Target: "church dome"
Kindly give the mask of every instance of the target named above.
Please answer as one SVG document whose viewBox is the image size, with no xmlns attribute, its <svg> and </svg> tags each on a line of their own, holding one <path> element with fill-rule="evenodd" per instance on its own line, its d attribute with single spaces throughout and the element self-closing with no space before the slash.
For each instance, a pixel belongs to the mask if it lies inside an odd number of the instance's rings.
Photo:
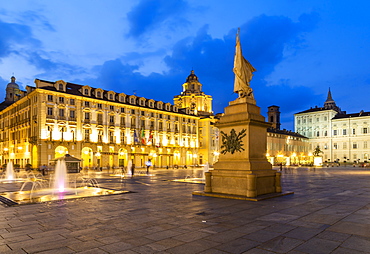
<svg viewBox="0 0 370 254">
<path fill-rule="evenodd" d="M 19 89 L 19 85 L 16 83 L 15 82 L 16 78 L 13 76 L 11 77 L 11 81 L 9 84 L 8 82 L 7 89 L 11 88 L 9 89 Z"/>
<path fill-rule="evenodd" d="M 192 82 L 198 82 L 198 77 L 194 74 L 194 70 L 192 70 L 190 75 L 187 77 L 186 82 L 189 82 L 187 83 Z"/>
</svg>

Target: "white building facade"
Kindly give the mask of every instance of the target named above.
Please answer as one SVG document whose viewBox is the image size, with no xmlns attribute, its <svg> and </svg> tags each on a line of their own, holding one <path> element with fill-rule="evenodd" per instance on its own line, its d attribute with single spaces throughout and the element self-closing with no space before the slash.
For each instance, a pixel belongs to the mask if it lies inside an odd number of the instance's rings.
<svg viewBox="0 0 370 254">
<path fill-rule="evenodd" d="M 370 152 L 369 146 L 370 142 L 370 112 L 363 112 L 348 114 L 337 107 L 333 99 L 329 90 L 327 99 L 323 107 L 317 107 L 294 114 L 295 124 L 295 131 L 309 138 L 309 150 L 313 151 L 318 146 L 323 153 L 323 160 L 327 162 L 346 162 L 355 163 L 368 161 Z"/>
</svg>

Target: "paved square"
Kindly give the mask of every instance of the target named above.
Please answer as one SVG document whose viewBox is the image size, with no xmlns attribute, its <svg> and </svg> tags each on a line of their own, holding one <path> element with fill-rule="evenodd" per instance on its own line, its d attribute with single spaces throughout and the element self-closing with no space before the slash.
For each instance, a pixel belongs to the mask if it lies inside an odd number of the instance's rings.
<svg viewBox="0 0 370 254">
<path fill-rule="evenodd" d="M 192 196 L 192 192 L 202 190 L 204 185 L 167 181 L 175 179 L 183 179 L 188 175 L 201 175 L 201 169 L 151 170 L 152 176 L 141 176 L 125 179 L 110 176 L 107 172 L 97 175 L 97 179 L 102 187 L 132 191 L 128 194 L 95 197 L 8 207 L 1 204 L 0 229 L 0 253 L 370 253 L 370 170 L 366 168 L 340 167 L 326 168 L 292 168 L 282 170 L 282 183 L 284 191 L 294 191 L 295 194 L 256 202 L 196 196 Z M 0 192 L 20 190 L 21 183 L 5 184 L 0 183 Z"/>
</svg>

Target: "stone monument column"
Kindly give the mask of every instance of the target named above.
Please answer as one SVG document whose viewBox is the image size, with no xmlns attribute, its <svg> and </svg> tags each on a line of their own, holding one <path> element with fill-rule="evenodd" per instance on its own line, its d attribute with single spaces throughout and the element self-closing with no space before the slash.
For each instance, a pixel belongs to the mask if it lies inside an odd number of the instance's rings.
<svg viewBox="0 0 370 254">
<path fill-rule="evenodd" d="M 252 103 L 248 98 L 239 98 L 231 102 L 229 106 L 225 108 L 225 112 L 216 126 L 219 128 L 221 135 L 221 146 L 219 160 L 214 166 L 214 170 L 210 171 L 206 176 L 206 180 L 205 193 L 218 193 L 251 197 L 256 197 L 260 195 L 272 193 L 281 192 L 280 179 L 280 173 L 272 170 L 272 166 L 267 160 L 266 155 L 267 135 L 267 128 L 271 125 L 265 122 L 264 118 L 260 113 L 260 108 Z"/>
<path fill-rule="evenodd" d="M 253 91 L 249 84 L 255 70 L 251 64 L 242 56 L 238 31 L 234 64 L 235 81 L 234 86 L 234 92 L 238 94 L 238 98 L 230 103 L 226 108 L 224 114 L 216 125 L 220 131 L 220 152 L 219 161 L 214 164 L 214 169 L 206 173 L 204 193 L 200 194 L 195 192 L 192 194 L 199 195 L 235 198 L 254 198 L 261 195 L 281 192 L 280 173 L 273 170 L 271 165 L 266 158 L 267 138 L 267 129 L 271 124 L 266 122 L 264 117 L 260 113 L 260 109 L 257 105 L 253 95 Z"/>
</svg>

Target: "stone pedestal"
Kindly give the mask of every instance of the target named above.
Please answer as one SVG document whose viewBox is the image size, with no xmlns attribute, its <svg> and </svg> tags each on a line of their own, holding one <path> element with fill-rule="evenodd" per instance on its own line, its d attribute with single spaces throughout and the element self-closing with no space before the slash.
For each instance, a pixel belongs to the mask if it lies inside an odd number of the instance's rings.
<svg viewBox="0 0 370 254">
<path fill-rule="evenodd" d="M 220 131 L 220 140 L 221 146 L 219 160 L 214 166 L 214 170 L 206 173 L 206 182 L 204 192 L 221 194 L 234 195 L 248 197 L 255 197 L 266 194 L 274 193 L 278 193 L 282 191 L 280 181 L 280 173 L 272 170 L 272 166 L 267 160 L 266 156 L 267 134 L 267 128 L 271 125 L 265 122 L 264 118 L 260 113 L 260 108 L 256 106 L 254 100 L 243 98 L 238 98 L 225 108 L 225 113 L 217 124 Z"/>
</svg>

